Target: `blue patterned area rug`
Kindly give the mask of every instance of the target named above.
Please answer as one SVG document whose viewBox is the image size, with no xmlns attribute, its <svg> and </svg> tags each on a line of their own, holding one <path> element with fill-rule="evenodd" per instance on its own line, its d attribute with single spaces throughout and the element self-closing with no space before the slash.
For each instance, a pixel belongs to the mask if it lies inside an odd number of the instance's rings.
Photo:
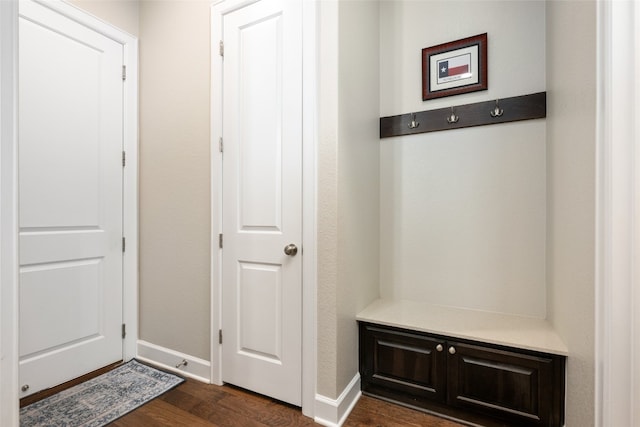
<svg viewBox="0 0 640 427">
<path fill-rule="evenodd" d="M 125 364 L 97 377 L 22 408 L 20 412 L 20 427 L 38 426 L 95 427 L 103 426 L 135 409 L 183 382 L 184 379 L 172 374 L 161 371 L 132 360 Z"/>
</svg>

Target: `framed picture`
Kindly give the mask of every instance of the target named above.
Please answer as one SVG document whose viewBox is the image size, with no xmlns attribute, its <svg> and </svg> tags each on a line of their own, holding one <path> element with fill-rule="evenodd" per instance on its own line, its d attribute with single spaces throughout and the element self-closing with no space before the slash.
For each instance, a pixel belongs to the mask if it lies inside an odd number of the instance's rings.
<svg viewBox="0 0 640 427">
<path fill-rule="evenodd" d="M 422 84 L 423 100 L 426 100 L 488 89 L 487 63 L 487 33 L 479 35 L 435 46 L 422 49 Z"/>
</svg>

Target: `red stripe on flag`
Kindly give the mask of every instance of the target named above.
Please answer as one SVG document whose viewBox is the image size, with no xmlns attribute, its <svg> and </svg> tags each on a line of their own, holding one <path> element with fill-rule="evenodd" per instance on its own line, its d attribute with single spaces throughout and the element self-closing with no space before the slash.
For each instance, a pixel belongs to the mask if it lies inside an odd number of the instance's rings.
<svg viewBox="0 0 640 427">
<path fill-rule="evenodd" d="M 462 66 L 453 67 L 449 68 L 448 72 L 448 76 L 453 76 L 461 74 L 467 73 L 469 69 L 469 65 L 460 65 Z"/>
</svg>

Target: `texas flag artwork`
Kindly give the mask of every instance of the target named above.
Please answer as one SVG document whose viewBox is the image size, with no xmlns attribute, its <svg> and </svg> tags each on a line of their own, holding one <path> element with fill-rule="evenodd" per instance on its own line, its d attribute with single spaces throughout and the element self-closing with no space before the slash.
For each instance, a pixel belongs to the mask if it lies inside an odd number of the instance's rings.
<svg viewBox="0 0 640 427">
<path fill-rule="evenodd" d="M 441 83 L 458 80 L 471 77 L 471 54 L 465 54 L 448 58 L 444 60 L 437 61 L 438 71 L 438 83 Z"/>
</svg>

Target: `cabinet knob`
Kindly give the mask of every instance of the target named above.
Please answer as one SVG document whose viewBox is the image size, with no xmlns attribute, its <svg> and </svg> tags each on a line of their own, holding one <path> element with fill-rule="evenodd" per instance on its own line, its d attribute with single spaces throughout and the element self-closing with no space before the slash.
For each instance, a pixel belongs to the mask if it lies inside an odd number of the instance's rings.
<svg viewBox="0 0 640 427">
<path fill-rule="evenodd" d="M 456 351 L 455 347 L 452 346 L 448 348 L 450 349 L 448 350 L 451 355 L 453 355 L 457 352 Z"/>
<path fill-rule="evenodd" d="M 442 344 L 438 344 L 436 347 L 436 349 L 438 352 L 442 352 L 443 351 L 443 347 Z"/>
</svg>

